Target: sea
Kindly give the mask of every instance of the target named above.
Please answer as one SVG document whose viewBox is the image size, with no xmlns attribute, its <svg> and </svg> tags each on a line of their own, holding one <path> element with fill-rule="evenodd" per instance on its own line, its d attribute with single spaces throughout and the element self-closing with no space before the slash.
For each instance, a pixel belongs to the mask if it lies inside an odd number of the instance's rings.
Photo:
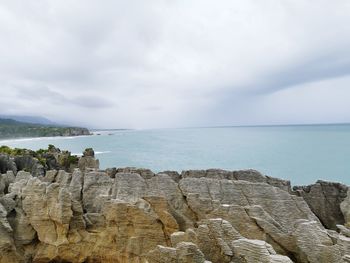
<svg viewBox="0 0 350 263">
<path fill-rule="evenodd" d="M 240 127 L 192 128 L 172 129 L 128 130 L 115 130 L 95 131 L 93 136 L 32 138 L 4 140 L 0 141 L 0 145 L 6 145 L 13 147 L 34 149 L 47 148 L 50 143 L 63 150 L 68 150 L 75 154 L 81 154 L 84 149 L 91 147 L 95 150 L 96 158 L 100 159 L 100 165 L 102 169 L 110 167 L 137 167 L 148 168 L 156 172 L 167 170 L 181 171 L 191 169 L 202 169 L 217 168 L 229 170 L 248 169 L 255 169 L 266 175 L 290 180 L 293 185 L 302 185 L 311 184 L 319 180 L 339 182 L 350 185 L 350 125 L 344 124 L 337 125 L 307 125 Z"/>
</svg>

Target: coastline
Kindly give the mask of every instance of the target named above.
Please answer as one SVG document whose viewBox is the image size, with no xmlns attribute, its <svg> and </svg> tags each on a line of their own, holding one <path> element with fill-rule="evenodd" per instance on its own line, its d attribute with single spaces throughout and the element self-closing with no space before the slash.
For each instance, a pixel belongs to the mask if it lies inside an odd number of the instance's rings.
<svg viewBox="0 0 350 263">
<path fill-rule="evenodd" d="M 217 169 L 184 171 L 180 173 L 168 171 L 153 174 L 152 170 L 133 167 L 100 169 L 93 148 L 86 149 L 80 157 L 71 159 L 69 152 L 51 146 L 47 151 L 41 152 L 39 158 L 45 158 L 45 162 L 40 162 L 26 153 L 12 156 L 0 153 L 0 210 L 3 215 L 0 219 L 0 250 L 6 251 L 0 255 L 0 263 L 25 261 L 27 256 L 35 262 L 63 261 L 68 262 L 137 262 L 161 263 L 174 262 L 203 263 L 242 262 L 252 263 L 263 258 L 270 263 L 326 263 L 333 262 L 346 263 L 350 255 L 350 188 L 343 184 L 319 181 L 311 185 L 291 188 L 289 181 L 263 175 L 255 170 L 228 171 Z M 1 231 L 5 226 L 11 231 Z"/>
</svg>

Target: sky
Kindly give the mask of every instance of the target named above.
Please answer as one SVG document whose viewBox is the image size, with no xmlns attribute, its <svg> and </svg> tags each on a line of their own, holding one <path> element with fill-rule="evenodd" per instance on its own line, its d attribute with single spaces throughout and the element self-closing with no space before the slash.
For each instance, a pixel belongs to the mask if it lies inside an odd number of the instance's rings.
<svg viewBox="0 0 350 263">
<path fill-rule="evenodd" d="M 81 0 L 64 1 L 60 0 L 0 0 L 0 113 L 12 115 L 39 115 L 61 123 L 81 125 L 93 128 L 168 128 L 175 127 L 313 123 L 341 123 L 350 121 L 350 0 L 219 0 L 158 0 L 136 1 L 103 0 L 99 1 Z"/>
</svg>

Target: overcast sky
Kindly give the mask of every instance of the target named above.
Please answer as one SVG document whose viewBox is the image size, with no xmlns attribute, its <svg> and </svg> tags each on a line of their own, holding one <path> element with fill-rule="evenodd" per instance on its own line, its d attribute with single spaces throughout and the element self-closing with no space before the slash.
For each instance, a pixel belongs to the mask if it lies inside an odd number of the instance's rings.
<svg viewBox="0 0 350 263">
<path fill-rule="evenodd" d="M 92 127 L 127 128 L 145 128 L 226 125 L 308 123 L 350 122 L 350 0 L 222 0 L 218 1 L 194 0 L 100 1 L 78 0 L 67 1 L 57 0 L 0 0 L 0 100 L 1 114 L 40 115 L 57 122 L 76 124 Z"/>
</svg>

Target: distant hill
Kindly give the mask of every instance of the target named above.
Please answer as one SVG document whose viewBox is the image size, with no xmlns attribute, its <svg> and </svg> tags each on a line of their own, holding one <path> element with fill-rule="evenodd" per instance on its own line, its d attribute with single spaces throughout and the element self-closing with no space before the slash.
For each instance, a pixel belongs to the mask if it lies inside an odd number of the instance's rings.
<svg viewBox="0 0 350 263">
<path fill-rule="evenodd" d="M 86 128 L 76 127 L 66 127 L 55 125 L 44 124 L 36 123 L 30 123 L 18 121 L 13 119 L 5 118 L 0 118 L 0 138 L 11 138 L 34 137 L 40 137 L 63 136 L 73 136 L 86 135 L 90 135 L 90 131 Z"/>
<path fill-rule="evenodd" d="M 60 125 L 46 118 L 39 116 L 31 116 L 13 115 L 1 115 L 0 113 L 0 118 L 3 119 L 11 119 L 20 122 L 36 124 L 50 125 L 57 126 L 63 126 L 65 125 Z"/>
</svg>

